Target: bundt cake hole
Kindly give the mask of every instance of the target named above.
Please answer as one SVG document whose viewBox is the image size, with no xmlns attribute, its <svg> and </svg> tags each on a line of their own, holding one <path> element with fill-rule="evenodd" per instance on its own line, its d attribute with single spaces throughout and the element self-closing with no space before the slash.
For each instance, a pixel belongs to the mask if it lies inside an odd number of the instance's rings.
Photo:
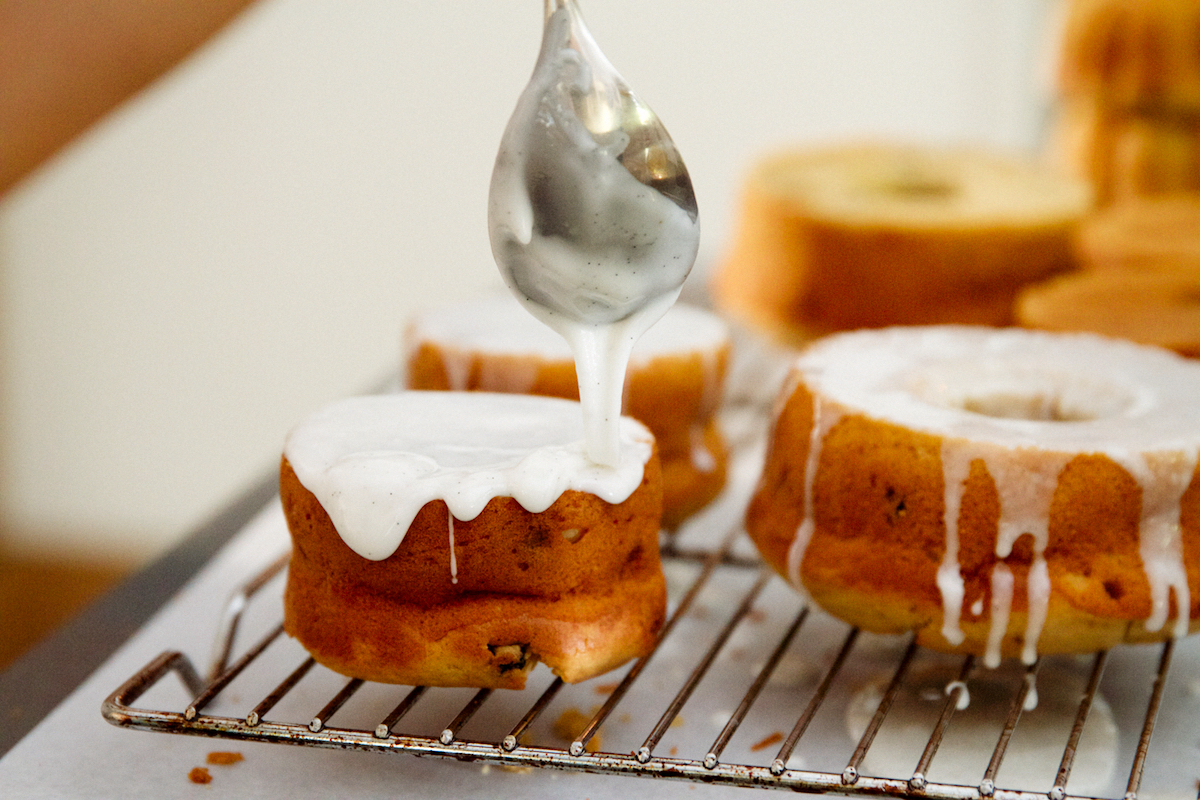
<svg viewBox="0 0 1200 800">
<path fill-rule="evenodd" d="M 959 187 L 949 181 L 937 176 L 915 170 L 897 175 L 882 187 L 882 191 L 886 194 L 913 200 L 948 200 L 959 194 Z"/>
<path fill-rule="evenodd" d="M 965 398 L 962 406 L 964 410 L 993 417 L 1042 421 L 1059 422 L 1086 421 L 1098 418 L 1093 415 L 1066 405 L 1062 396 L 1052 393 L 1034 392 L 1029 394 L 1007 393 L 1000 393 L 983 396 Z"/>
<path fill-rule="evenodd" d="M 908 387 L 916 396 L 934 405 L 995 418 L 1050 422 L 1083 422 L 1099 420 L 1125 413 L 1137 404 L 1137 395 L 1124 387 L 1088 376 L 1019 365 L 1008 365 L 1001 362 L 992 365 L 958 364 L 940 364 L 911 376 Z"/>
</svg>

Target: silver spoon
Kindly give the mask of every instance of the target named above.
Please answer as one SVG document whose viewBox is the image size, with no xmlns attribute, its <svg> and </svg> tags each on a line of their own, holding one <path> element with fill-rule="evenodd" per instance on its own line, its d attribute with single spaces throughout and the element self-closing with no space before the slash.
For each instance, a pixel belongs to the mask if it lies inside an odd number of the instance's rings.
<svg viewBox="0 0 1200 800">
<path fill-rule="evenodd" d="M 617 420 L 620 414 L 622 382 L 633 342 L 671 307 L 694 263 L 700 237 L 697 206 L 690 178 L 676 146 L 653 111 L 638 98 L 600 50 L 583 21 L 575 0 L 547 0 L 543 40 L 535 70 L 505 130 L 493 173 L 489 201 L 489 227 L 493 253 L 505 282 L 529 311 L 567 339 L 575 356 L 589 456 L 598 463 L 612 465 L 619 459 Z"/>
</svg>

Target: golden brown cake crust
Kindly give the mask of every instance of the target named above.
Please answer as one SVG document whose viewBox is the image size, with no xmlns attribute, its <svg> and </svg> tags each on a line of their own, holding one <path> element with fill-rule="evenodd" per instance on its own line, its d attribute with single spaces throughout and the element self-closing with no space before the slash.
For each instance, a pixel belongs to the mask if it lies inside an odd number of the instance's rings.
<svg viewBox="0 0 1200 800">
<path fill-rule="evenodd" d="M 439 500 L 422 507 L 397 551 L 382 561 L 365 560 L 346 546 L 315 497 L 300 484 L 285 457 L 281 466 L 281 497 L 294 545 L 285 594 L 285 628 L 321 663 L 344 674 L 382 682 L 431 685 L 521 688 L 528 672 L 540 659 L 568 682 L 583 680 L 648 652 L 665 615 L 665 587 L 658 550 L 661 475 L 656 457 L 649 462 L 641 485 L 626 502 L 613 506 L 592 495 L 569 491 L 542 514 L 531 514 L 510 498 L 494 498 L 474 521 L 454 521 L 457 583 L 450 572 L 448 508 Z"/>
<path fill-rule="evenodd" d="M 1186 271 L 1200 275 L 1200 193 L 1182 192 L 1135 198 L 1111 205 L 1089 216 L 1078 229 L 1075 239 L 1075 249 L 1080 267 L 1090 270 L 1163 271 Z"/>
<path fill-rule="evenodd" d="M 1200 357 L 1200 271 L 1160 272 L 1130 272 L 1115 269 L 1070 274 L 1026 288 L 1018 297 L 1015 307 L 1016 320 L 1022 326 L 1050 331 L 1088 331 L 1170 349 L 1183 356 Z"/>
<path fill-rule="evenodd" d="M 1000 504 L 995 484 L 982 459 L 971 463 L 958 521 L 959 562 L 965 590 L 960 614 L 965 641 L 955 646 L 942 637 L 943 607 L 936 580 L 946 547 L 942 438 L 852 413 L 837 421 L 823 440 L 813 488 L 814 530 L 801 564 L 802 583 L 815 602 L 834 615 L 867 630 L 888 633 L 915 631 L 921 644 L 943 651 L 986 653 L 992 597 L 989 577 L 998 559 L 995 554 Z M 1070 460 L 1060 474 L 1050 511 L 1048 543 L 1044 553 L 1051 580 L 1048 617 L 1036 646 L 1039 653 L 1089 652 L 1123 642 L 1160 640 L 1172 635 L 1172 625 L 1150 633 L 1142 622 L 1150 615 L 1151 599 L 1138 544 L 1141 490 L 1129 473 L 1106 456 L 1082 454 Z M 815 397 L 802 382 L 795 385 L 778 417 L 762 480 L 747 512 L 747 529 L 767 563 L 787 578 L 789 551 L 804 517 L 804 483 Z M 1183 497 L 1181 523 L 1184 560 L 1191 600 L 1191 632 L 1200 631 L 1200 468 Z M 1029 536 L 1024 536 L 1006 559 L 1017 588 L 1000 652 L 1007 657 L 1021 655 L 1029 605 L 1024 590 L 1031 561 Z"/>
</svg>

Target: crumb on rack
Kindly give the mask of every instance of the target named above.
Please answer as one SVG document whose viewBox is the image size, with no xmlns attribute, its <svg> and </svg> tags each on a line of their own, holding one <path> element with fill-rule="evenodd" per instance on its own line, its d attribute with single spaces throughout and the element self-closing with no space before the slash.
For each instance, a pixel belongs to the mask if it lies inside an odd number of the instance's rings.
<svg viewBox="0 0 1200 800">
<path fill-rule="evenodd" d="M 244 756 L 239 752 L 233 751 L 213 751 L 208 753 L 206 759 L 206 763 L 210 765 L 228 766 L 235 764 L 244 760 Z"/>
<path fill-rule="evenodd" d="M 778 743 L 782 741 L 784 737 L 781 732 L 775 731 L 750 747 L 751 751 L 757 752 Z"/>
<path fill-rule="evenodd" d="M 194 767 L 188 774 L 188 778 L 192 783 L 201 784 L 207 784 L 212 781 L 212 777 L 207 768 L 201 767 Z"/>
</svg>

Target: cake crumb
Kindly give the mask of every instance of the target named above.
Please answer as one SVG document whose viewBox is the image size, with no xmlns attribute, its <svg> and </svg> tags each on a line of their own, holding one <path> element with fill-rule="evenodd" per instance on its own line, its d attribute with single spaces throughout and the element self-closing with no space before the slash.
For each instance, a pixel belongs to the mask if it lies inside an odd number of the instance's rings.
<svg viewBox="0 0 1200 800">
<path fill-rule="evenodd" d="M 552 727 L 554 734 L 565 741 L 575 741 L 584 730 L 597 709 L 593 709 L 592 713 L 586 714 L 575 708 L 568 708 L 557 718 Z M 598 730 L 584 747 L 587 752 L 597 752 L 601 745 L 601 736 Z"/>
<path fill-rule="evenodd" d="M 775 731 L 750 747 L 751 751 L 757 752 L 778 743 L 782 741 L 784 737 L 781 732 Z"/>
<path fill-rule="evenodd" d="M 203 767 L 194 767 L 188 774 L 188 779 L 192 782 L 198 784 L 206 784 L 211 783 L 212 777 L 208 770 Z"/>
<path fill-rule="evenodd" d="M 206 763 L 212 765 L 227 766 L 235 764 L 244 760 L 244 756 L 240 752 L 232 751 L 211 751 L 206 758 Z"/>
</svg>

